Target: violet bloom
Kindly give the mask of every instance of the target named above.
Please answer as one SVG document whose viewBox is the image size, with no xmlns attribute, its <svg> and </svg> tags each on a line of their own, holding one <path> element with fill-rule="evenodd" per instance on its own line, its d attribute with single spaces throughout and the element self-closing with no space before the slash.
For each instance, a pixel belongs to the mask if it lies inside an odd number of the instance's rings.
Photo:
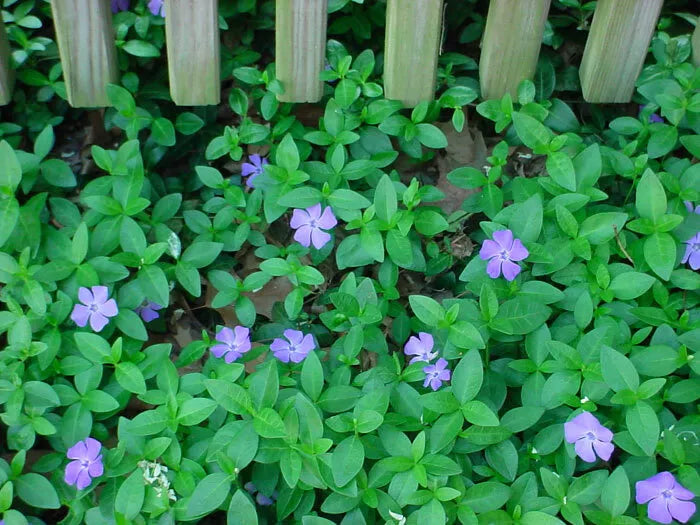
<svg viewBox="0 0 700 525">
<path fill-rule="evenodd" d="M 423 386 L 425 387 L 430 386 L 434 392 L 436 391 L 441 387 L 443 382 L 450 381 L 451 373 L 447 367 L 448 363 L 445 359 L 441 358 L 433 365 L 429 365 L 423 368 L 426 375 Z"/>
<path fill-rule="evenodd" d="M 80 491 L 90 485 L 92 479 L 102 475 L 104 471 L 102 460 L 102 456 L 100 453 L 102 446 L 98 440 L 88 437 L 87 439 L 78 442 L 67 451 L 67 457 L 74 460 L 69 463 L 66 467 L 64 481 L 70 485 L 75 485 Z"/>
<path fill-rule="evenodd" d="M 267 496 L 261 492 L 260 493 L 252 482 L 247 482 L 244 486 L 245 490 L 249 492 L 252 496 L 256 495 L 255 499 L 258 504 L 262 506 L 268 506 L 273 504 L 277 496 L 277 491 L 274 491 L 271 497 Z"/>
<path fill-rule="evenodd" d="M 158 16 L 165 17 L 165 7 L 164 0 L 149 0 L 148 4 L 148 8 L 154 16 Z"/>
<path fill-rule="evenodd" d="M 700 232 L 698 232 L 690 239 L 684 242 L 687 245 L 685 253 L 681 262 L 684 264 L 688 263 L 692 270 L 696 270 L 700 269 Z"/>
<path fill-rule="evenodd" d="M 136 313 L 140 315 L 140 316 L 144 322 L 150 322 L 160 317 L 158 311 L 164 308 L 160 305 L 151 301 L 147 301 L 142 305 L 135 309 Z"/>
<path fill-rule="evenodd" d="M 434 340 L 432 335 L 424 332 L 419 332 L 418 337 L 412 336 L 409 339 L 404 348 L 404 353 L 407 355 L 411 355 L 415 356 L 409 361 L 409 364 L 419 361 L 429 362 L 437 356 L 437 352 L 431 352 L 434 345 Z"/>
<path fill-rule="evenodd" d="M 71 319 L 80 327 L 85 327 L 89 321 L 91 328 L 96 332 L 100 332 L 109 322 L 109 318 L 118 315 L 118 309 L 116 301 L 108 298 L 109 294 L 108 288 L 104 286 L 94 286 L 89 289 L 85 287 L 80 287 L 78 293 L 79 300 L 84 304 L 76 304 L 71 314 Z"/>
<path fill-rule="evenodd" d="M 280 338 L 275 338 L 270 346 L 270 348 L 276 358 L 285 363 L 291 362 L 298 363 L 304 360 L 311 350 L 315 349 L 315 344 L 312 335 L 308 334 L 304 335 L 301 331 L 286 329 L 283 333 L 288 342 Z"/>
<path fill-rule="evenodd" d="M 264 166 L 268 164 L 268 160 L 256 154 L 249 155 L 249 162 L 243 163 L 241 167 L 243 177 L 249 177 L 246 181 L 246 185 L 251 188 L 254 188 L 253 182 L 258 176 L 262 174 L 264 170 Z"/>
<path fill-rule="evenodd" d="M 688 212 L 691 213 L 700 214 L 700 204 L 694 207 L 692 202 L 690 201 L 684 201 L 684 204 Z"/>
<path fill-rule="evenodd" d="M 657 114 L 653 113 L 649 115 L 649 123 L 663 123 L 664 119 Z M 640 105 L 639 107 L 639 111 L 640 113 L 644 110 L 646 106 L 644 105 Z"/>
<path fill-rule="evenodd" d="M 510 281 L 514 280 L 521 270 L 520 266 L 514 262 L 520 261 L 528 257 L 529 253 L 520 240 L 513 238 L 513 234 L 511 230 L 500 230 L 493 233 L 493 240 L 487 239 L 482 245 L 479 255 L 482 260 L 489 260 L 487 267 L 487 274 L 492 278 L 498 278 L 502 271 L 506 280 Z"/>
<path fill-rule="evenodd" d="M 635 486 L 636 492 L 636 502 L 640 504 L 649 503 L 647 512 L 649 518 L 660 523 L 669 524 L 675 519 L 685 524 L 696 511 L 696 505 L 691 501 L 695 496 L 692 492 L 681 486 L 670 472 L 664 471 L 644 480 L 637 482 Z"/>
<path fill-rule="evenodd" d="M 331 238 L 330 234 L 322 230 L 329 230 L 337 225 L 337 220 L 332 211 L 331 206 L 327 207 L 321 212 L 322 208 L 320 203 L 304 210 L 300 209 L 295 209 L 290 223 L 291 228 L 297 230 L 293 238 L 303 246 L 308 247 L 312 244 L 317 249 L 321 249 Z"/>
<path fill-rule="evenodd" d="M 225 362 L 230 363 L 234 362 L 251 349 L 251 343 L 249 335 L 250 329 L 240 326 L 236 326 L 233 330 L 224 326 L 216 336 L 216 340 L 221 343 L 211 347 L 211 352 L 215 357 L 220 358 L 225 355 Z"/>
<path fill-rule="evenodd" d="M 121 11 L 125 11 L 129 9 L 129 0 L 111 0 L 111 9 L 113 13 L 116 13 Z"/>
<path fill-rule="evenodd" d="M 611 443 L 614 434 L 607 428 L 600 424 L 599 420 L 592 414 L 585 411 L 564 424 L 564 428 L 565 438 L 568 443 L 575 443 L 575 452 L 580 458 L 589 463 L 596 462 L 596 455 L 605 461 L 609 460 L 615 446 Z"/>
</svg>

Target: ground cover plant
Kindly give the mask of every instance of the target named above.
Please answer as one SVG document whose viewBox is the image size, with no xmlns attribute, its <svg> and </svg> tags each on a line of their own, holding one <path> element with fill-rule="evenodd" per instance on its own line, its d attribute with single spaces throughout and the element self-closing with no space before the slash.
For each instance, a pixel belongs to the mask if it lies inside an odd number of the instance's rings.
<svg viewBox="0 0 700 525">
<path fill-rule="evenodd" d="M 221 2 L 223 105 L 217 108 L 177 108 L 168 99 L 162 1 L 112 0 L 122 82 L 107 89 L 113 106 L 103 113 L 68 107 L 46 0 L 5 0 L 3 11 L 19 81 L 12 103 L 0 112 L 0 524 L 128 524 L 213 523 L 245 524 L 610 524 L 693 523 L 700 486 L 700 358 L 700 72 L 691 62 L 690 32 L 695 21 L 684 2 L 667 2 L 632 104 L 611 106 L 586 105 L 578 94 L 577 67 L 582 43 L 568 37 L 575 27 L 586 33 L 594 3 L 554 1 L 535 80 L 522 82 L 516 96 L 484 102 L 479 96 L 476 57 L 486 11 L 478 2 L 449 3 L 436 99 L 410 110 L 382 97 L 384 1 L 331 0 L 324 99 L 317 105 L 279 104 L 272 52 L 274 2 L 247 0 Z"/>
</svg>

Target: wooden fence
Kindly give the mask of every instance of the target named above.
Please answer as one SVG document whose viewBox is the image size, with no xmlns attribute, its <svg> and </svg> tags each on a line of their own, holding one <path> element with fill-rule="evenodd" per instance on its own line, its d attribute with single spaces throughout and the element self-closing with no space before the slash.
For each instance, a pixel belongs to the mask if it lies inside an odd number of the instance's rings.
<svg viewBox="0 0 700 525">
<path fill-rule="evenodd" d="M 583 97 L 589 102 L 626 102 L 631 100 L 636 79 L 642 68 L 663 0 L 598 0 L 580 69 Z M 109 105 L 104 86 L 119 81 L 110 0 L 50 0 L 69 102 L 75 107 L 96 107 Z M 434 97 L 437 65 L 442 28 L 443 0 L 387 0 L 387 19 L 384 68 L 386 98 L 399 100 L 409 107 Z M 220 67 L 217 0 L 166 0 L 166 40 L 171 96 L 177 105 L 208 105 L 220 102 Z M 480 80 L 483 98 L 501 98 L 506 92 L 515 95 L 519 82 L 534 75 L 551 0 L 491 0 L 481 49 Z M 316 102 L 322 97 L 323 85 L 318 75 L 324 67 L 327 15 L 327 0 L 276 0 L 276 71 L 286 91 L 279 100 L 294 102 Z M 7 35 L 0 20 L 0 104 L 10 103 L 13 79 Z M 700 27 L 699 23 L 693 38 L 695 63 L 700 62 Z"/>
</svg>

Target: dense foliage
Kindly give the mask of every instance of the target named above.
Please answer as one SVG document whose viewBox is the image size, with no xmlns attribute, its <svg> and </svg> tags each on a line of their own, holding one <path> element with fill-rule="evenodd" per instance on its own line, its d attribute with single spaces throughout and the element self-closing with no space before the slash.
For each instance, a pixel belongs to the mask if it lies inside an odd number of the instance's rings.
<svg viewBox="0 0 700 525">
<path fill-rule="evenodd" d="M 271 53 L 275 4 L 265 0 L 220 1 L 223 87 L 227 103 L 218 108 L 177 108 L 169 101 L 161 1 L 112 1 L 122 83 L 107 88 L 113 106 L 103 114 L 69 109 L 52 33 L 48 0 L 6 0 L 3 11 L 19 79 L 12 105 L 1 109 L 0 130 L 0 513 L 5 525 L 38 524 L 300 523 L 305 524 L 636 524 L 696 520 L 693 496 L 700 493 L 700 358 L 700 71 L 690 62 L 690 17 L 669 1 L 631 106 L 590 106 L 579 99 L 575 56 L 585 37 L 594 2 L 554 1 L 535 82 L 521 82 L 517 98 L 480 101 L 475 58 L 486 10 L 475 2 L 450 2 L 436 100 L 410 110 L 383 98 L 381 39 L 385 2 L 330 0 L 325 97 L 317 106 L 280 104 Z M 578 26 L 582 41 L 568 40 Z"/>
</svg>

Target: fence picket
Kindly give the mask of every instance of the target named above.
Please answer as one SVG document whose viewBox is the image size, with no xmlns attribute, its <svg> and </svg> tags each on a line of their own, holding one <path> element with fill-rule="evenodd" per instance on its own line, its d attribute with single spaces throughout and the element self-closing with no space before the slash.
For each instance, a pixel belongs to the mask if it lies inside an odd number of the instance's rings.
<svg viewBox="0 0 700 525">
<path fill-rule="evenodd" d="M 320 79 L 320 74 L 324 67 L 327 23 L 327 0 L 276 0 L 276 77 L 284 86 L 285 92 L 277 97 L 284 102 L 317 102 L 323 95 L 323 83 Z"/>
<path fill-rule="evenodd" d="M 11 66 L 11 60 L 10 49 L 7 34 L 2 20 L 0 17 L 0 105 L 8 104 L 11 100 L 12 90 L 14 83 L 14 72 Z"/>
<path fill-rule="evenodd" d="M 413 107 L 422 101 L 430 100 L 434 98 L 438 59 L 442 29 L 443 0 L 424 0 L 407 2 L 403 0 L 387 0 L 384 77 L 385 95 L 387 99 L 400 100 L 406 107 Z"/>
<path fill-rule="evenodd" d="M 166 42 L 171 96 L 174 102 L 179 105 L 214 105 L 220 103 L 220 55 L 218 21 L 218 0 L 166 0 L 165 9 Z"/>
<path fill-rule="evenodd" d="M 74 107 L 94 107 L 110 105 L 106 92 L 106 84 L 118 81 L 118 71 L 116 59 L 116 50 L 110 5 L 110 0 L 51 0 L 55 28 L 69 103 Z"/>
<path fill-rule="evenodd" d="M 535 73 L 545 26 L 550 6 L 551 0 L 491 0 L 488 13 L 482 45 L 479 67 L 481 92 L 484 99 L 500 99 L 506 92 L 516 97 L 518 84 L 525 79 L 533 79 Z"/>
<path fill-rule="evenodd" d="M 658 17 L 664 0 L 599 0 L 594 15 L 579 72 L 584 99 L 589 102 L 600 103 L 622 103 L 630 101 L 634 92 L 636 80 L 643 66 Z"/>
<path fill-rule="evenodd" d="M 700 15 L 696 22 L 696 27 L 693 33 L 692 38 L 692 44 L 693 62 L 696 67 L 700 67 Z"/>
</svg>

